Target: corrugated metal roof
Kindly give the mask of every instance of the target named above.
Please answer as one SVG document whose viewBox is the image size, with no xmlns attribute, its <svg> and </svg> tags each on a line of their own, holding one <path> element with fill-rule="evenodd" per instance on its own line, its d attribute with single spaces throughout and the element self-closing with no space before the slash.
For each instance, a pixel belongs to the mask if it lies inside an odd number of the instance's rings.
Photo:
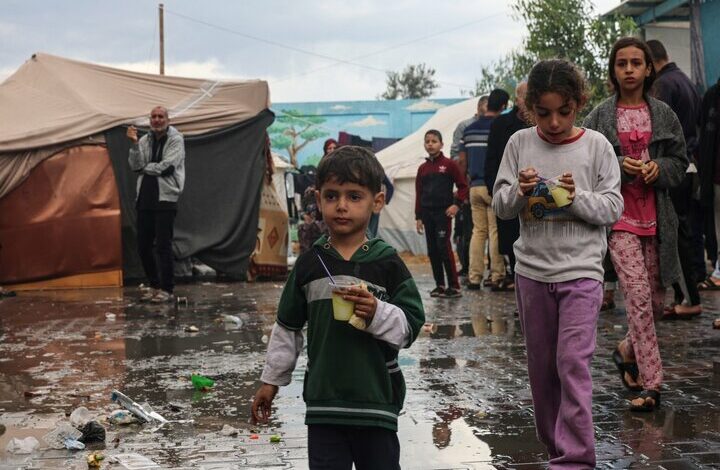
<svg viewBox="0 0 720 470">
<path fill-rule="evenodd" d="M 690 12 L 689 14 L 688 0 L 627 0 L 606 13 L 602 16 L 621 15 L 633 17 L 637 23 L 641 26 L 648 23 L 659 22 L 667 22 L 688 21 Z"/>
</svg>

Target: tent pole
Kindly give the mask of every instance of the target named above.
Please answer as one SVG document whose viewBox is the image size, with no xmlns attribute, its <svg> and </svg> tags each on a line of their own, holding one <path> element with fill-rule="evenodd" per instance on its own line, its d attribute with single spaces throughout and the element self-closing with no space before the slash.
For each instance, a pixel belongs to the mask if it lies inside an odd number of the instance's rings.
<svg viewBox="0 0 720 470">
<path fill-rule="evenodd" d="M 164 6 L 161 2 L 159 5 L 159 49 L 160 57 L 159 74 L 164 75 L 165 62 L 164 47 Z"/>
</svg>

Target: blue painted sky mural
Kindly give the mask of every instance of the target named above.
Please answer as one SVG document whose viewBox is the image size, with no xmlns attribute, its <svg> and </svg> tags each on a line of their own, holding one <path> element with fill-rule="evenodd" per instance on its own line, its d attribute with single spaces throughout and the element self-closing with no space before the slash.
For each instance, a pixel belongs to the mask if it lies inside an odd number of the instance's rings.
<svg viewBox="0 0 720 470">
<path fill-rule="evenodd" d="M 417 129 L 423 124 L 439 109 L 463 100 L 462 98 L 432 99 L 320 102 L 292 103 L 273 103 L 272 108 L 276 115 L 276 121 L 269 130 L 273 150 L 289 161 L 296 160 L 296 165 L 316 165 L 322 155 L 323 142 L 329 138 L 337 139 L 340 132 L 356 135 L 365 140 L 376 138 L 403 138 Z"/>
</svg>

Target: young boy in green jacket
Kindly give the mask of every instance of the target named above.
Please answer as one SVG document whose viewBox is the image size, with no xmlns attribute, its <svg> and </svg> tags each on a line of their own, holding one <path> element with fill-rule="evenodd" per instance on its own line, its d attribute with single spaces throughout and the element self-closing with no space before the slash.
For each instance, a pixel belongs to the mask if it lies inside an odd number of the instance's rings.
<svg viewBox="0 0 720 470">
<path fill-rule="evenodd" d="M 308 448 L 310 468 L 351 469 L 353 462 L 357 469 L 399 469 L 399 442 L 397 436 L 397 420 L 405 397 L 405 382 L 397 360 L 399 349 L 412 345 L 424 322 L 424 311 L 418 290 L 409 271 L 394 249 L 379 238 L 368 240 L 366 234 L 371 215 L 380 211 L 384 204 L 384 195 L 381 191 L 383 168 L 372 153 L 360 147 L 345 146 L 322 160 L 317 171 L 317 202 L 330 234 L 314 243 L 313 248 L 299 257 L 282 293 L 261 379 L 263 383 L 254 397 L 252 412 L 255 421 L 267 422 L 278 387 L 288 385 L 303 345 L 302 329 L 307 325 L 307 346 L 308 362 L 305 374 L 303 396 L 307 407 L 305 423 L 308 427 Z M 333 314 L 333 293 L 354 304 L 354 320 L 361 319 L 360 323 L 336 320 Z M 338 289 L 337 285 L 350 282 L 356 286 Z M 331 280 L 323 264 L 332 276 Z"/>
</svg>

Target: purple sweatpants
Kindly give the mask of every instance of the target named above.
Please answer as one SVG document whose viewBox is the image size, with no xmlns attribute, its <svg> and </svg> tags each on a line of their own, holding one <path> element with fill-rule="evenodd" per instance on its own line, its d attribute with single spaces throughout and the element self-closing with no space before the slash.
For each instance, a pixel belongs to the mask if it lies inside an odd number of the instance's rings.
<svg viewBox="0 0 720 470">
<path fill-rule="evenodd" d="M 549 456 L 550 469 L 594 469 L 596 463 L 592 414 L 592 382 L 590 366 L 596 343 L 596 328 L 602 297 L 602 285 L 600 281 L 585 278 L 559 283 L 543 283 L 516 274 L 516 295 L 521 324 L 525 339 L 528 359 L 528 370 L 533 400 L 536 427 L 539 440 L 546 446 Z"/>
</svg>

